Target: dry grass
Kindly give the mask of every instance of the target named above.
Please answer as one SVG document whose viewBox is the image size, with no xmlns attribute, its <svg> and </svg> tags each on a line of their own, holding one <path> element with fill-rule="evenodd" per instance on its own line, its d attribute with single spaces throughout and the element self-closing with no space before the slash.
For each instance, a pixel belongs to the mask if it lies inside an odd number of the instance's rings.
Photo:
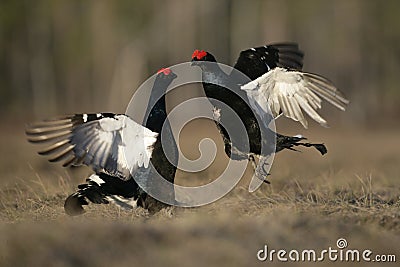
<svg viewBox="0 0 400 267">
<path fill-rule="evenodd" d="M 250 170 L 236 188 L 224 198 L 207 206 L 192 209 L 170 208 L 152 216 L 142 209 L 131 212 L 122 211 L 113 206 L 90 205 L 83 216 L 71 218 L 63 213 L 63 200 L 90 171 L 83 169 L 64 170 L 59 166 L 50 164 L 34 153 L 35 148 L 24 140 L 23 129 L 4 130 L 1 146 L 3 150 L 0 166 L 2 177 L 0 181 L 0 266 L 167 266 L 247 266 L 273 264 L 269 262 L 259 263 L 256 258 L 256 252 L 266 244 L 272 249 L 300 249 L 313 248 L 319 250 L 335 245 L 338 238 L 346 238 L 350 248 L 371 249 L 374 253 L 395 254 L 399 257 L 400 227 L 399 174 L 398 131 L 365 131 L 350 129 L 338 130 L 312 129 L 306 132 L 310 140 L 324 140 L 328 147 L 328 154 L 323 157 L 310 150 L 303 153 L 284 152 L 277 156 L 271 171 L 271 185 L 265 185 L 253 194 L 247 192 Z M 216 163 L 206 171 L 196 175 L 179 172 L 177 180 L 180 184 L 206 183 L 221 172 L 227 158 L 219 151 Z M 190 148 L 188 139 L 183 137 L 184 152 L 190 157 L 196 157 L 199 153 Z M 210 129 L 203 132 L 196 131 L 198 138 L 210 133 Z M 330 265 L 327 261 L 320 265 Z"/>
</svg>

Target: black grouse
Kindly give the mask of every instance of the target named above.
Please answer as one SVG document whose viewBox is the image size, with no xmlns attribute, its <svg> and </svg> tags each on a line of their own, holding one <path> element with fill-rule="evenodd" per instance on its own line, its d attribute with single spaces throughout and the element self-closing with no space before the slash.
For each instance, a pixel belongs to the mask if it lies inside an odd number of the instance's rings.
<svg viewBox="0 0 400 267">
<path fill-rule="evenodd" d="M 178 160 L 178 151 L 167 116 L 165 102 L 166 89 L 177 76 L 169 69 L 160 69 L 155 79 L 144 119 L 143 126 L 135 122 L 126 115 L 109 113 L 87 114 L 78 114 L 65 116 L 28 125 L 26 132 L 29 141 L 35 143 L 51 143 L 38 154 L 51 156 L 49 162 L 62 161 L 64 167 L 71 166 L 86 165 L 91 167 L 95 173 L 88 178 L 85 183 L 78 186 L 78 190 L 66 199 L 64 207 L 67 214 L 72 215 L 78 215 L 84 213 L 83 205 L 88 205 L 88 201 L 98 204 L 107 204 L 111 202 L 127 209 L 131 209 L 137 206 L 144 207 L 151 212 L 155 212 L 166 206 L 146 194 L 142 187 L 158 186 L 152 180 L 157 172 L 169 182 L 173 184 Z M 175 199 L 173 185 L 162 189 L 172 203 Z M 168 160 L 163 149 L 168 150 L 170 162 Z M 161 129 L 163 136 L 163 148 L 161 143 Z"/>
<path fill-rule="evenodd" d="M 303 64 L 303 52 L 299 50 L 298 45 L 294 43 L 280 43 L 245 50 L 241 52 L 232 72 L 228 74 L 223 71 L 212 54 L 205 51 L 195 50 L 192 56 L 192 65 L 201 67 L 203 84 L 206 95 L 214 106 L 214 114 L 217 125 L 223 137 L 225 145 L 225 151 L 231 159 L 250 159 L 254 165 L 254 156 L 260 156 L 260 160 L 265 163 L 265 157 L 272 153 L 273 144 L 272 140 L 276 140 L 276 152 L 286 149 L 292 149 L 296 146 L 314 147 L 322 154 L 328 152 L 323 144 L 314 144 L 301 142 L 306 138 L 299 136 L 292 137 L 281 135 L 270 130 L 268 126 L 271 120 L 281 114 L 300 122 L 307 128 L 307 123 L 302 113 L 301 108 L 315 120 L 326 127 L 326 120 L 321 118 L 315 110 L 321 107 L 321 97 L 343 110 L 348 102 L 338 90 L 326 79 L 318 75 L 301 72 Z M 249 137 L 249 150 L 244 145 L 246 136 L 229 136 L 225 128 L 234 127 L 225 106 L 221 102 L 232 108 L 242 121 Z M 268 175 L 262 172 L 262 162 L 255 174 Z M 251 153 L 242 153 L 248 151 Z M 229 86 L 230 90 L 225 87 Z"/>
</svg>

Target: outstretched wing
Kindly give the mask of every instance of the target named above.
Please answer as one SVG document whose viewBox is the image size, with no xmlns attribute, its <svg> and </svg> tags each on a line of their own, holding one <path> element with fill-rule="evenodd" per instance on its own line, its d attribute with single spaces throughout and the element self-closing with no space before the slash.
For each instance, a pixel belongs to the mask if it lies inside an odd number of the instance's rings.
<svg viewBox="0 0 400 267">
<path fill-rule="evenodd" d="M 298 44 L 294 43 L 277 43 L 255 48 L 248 49 L 241 52 L 237 61 L 234 67 L 236 69 L 247 75 L 251 80 L 255 79 L 266 73 L 276 67 L 282 67 L 297 70 L 301 70 L 303 66 L 303 59 L 304 55 L 302 51 L 298 49 Z"/>
<path fill-rule="evenodd" d="M 253 109 L 260 113 L 271 111 L 274 116 L 278 116 L 281 112 L 287 117 L 300 122 L 306 129 L 308 125 L 307 120 L 305 119 L 302 111 L 305 111 L 309 116 L 320 124 L 326 127 L 328 126 L 327 122 L 316 111 L 321 108 L 322 100 L 326 100 L 339 109 L 344 111 L 346 106 L 349 102 L 337 88 L 327 79 L 315 74 L 305 73 L 298 71 L 292 71 L 281 68 L 275 68 L 253 81 L 241 87 L 241 89 L 246 91 L 251 103 L 255 101 L 258 105 L 252 105 Z"/>
<path fill-rule="evenodd" d="M 44 143 L 49 144 L 38 154 L 51 156 L 49 161 L 53 162 L 58 161 L 63 161 L 63 166 L 76 165 L 84 164 L 93 168 L 96 172 L 99 171 L 118 177 L 123 180 L 129 179 L 131 173 L 140 167 L 148 167 L 152 152 L 154 143 L 158 134 L 150 130 L 135 122 L 126 115 L 117 115 L 110 113 L 99 113 L 97 114 L 82 114 L 70 115 L 56 119 L 31 124 L 27 126 L 26 133 L 30 142 L 37 143 Z"/>
</svg>

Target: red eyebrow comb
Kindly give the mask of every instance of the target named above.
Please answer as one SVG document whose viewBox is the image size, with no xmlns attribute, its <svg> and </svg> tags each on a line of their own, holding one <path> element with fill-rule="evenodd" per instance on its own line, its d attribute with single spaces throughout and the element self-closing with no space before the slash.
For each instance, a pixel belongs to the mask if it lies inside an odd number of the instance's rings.
<svg viewBox="0 0 400 267">
<path fill-rule="evenodd" d="M 208 53 L 203 50 L 199 51 L 201 50 L 195 50 L 192 55 L 192 59 L 197 58 L 197 60 L 199 60 L 206 56 L 207 54 Z"/>
<path fill-rule="evenodd" d="M 171 72 L 172 71 L 168 68 L 161 68 L 161 69 L 157 71 L 157 74 L 164 73 L 165 75 L 169 75 Z"/>
</svg>

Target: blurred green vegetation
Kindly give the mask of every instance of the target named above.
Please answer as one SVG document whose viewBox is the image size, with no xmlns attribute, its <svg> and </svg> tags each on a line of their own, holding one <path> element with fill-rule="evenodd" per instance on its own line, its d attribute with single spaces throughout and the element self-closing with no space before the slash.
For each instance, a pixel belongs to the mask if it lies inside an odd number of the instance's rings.
<svg viewBox="0 0 400 267">
<path fill-rule="evenodd" d="M 315 0 L 291 1 L 254 0 L 189 1 L 181 0 L 159 1 L 152 0 L 118 1 L 95 0 L 89 1 L 55 1 L 47 0 L 25 1 L 1 0 L 0 5 L 0 113 L 26 119 L 49 117 L 57 114 L 96 111 L 108 111 L 123 112 L 134 90 L 150 75 L 162 67 L 190 60 L 191 52 L 197 48 L 213 52 L 221 62 L 232 64 L 241 49 L 278 41 L 297 41 L 306 54 L 304 70 L 321 74 L 331 79 L 352 101 L 347 113 L 335 112 L 339 121 L 364 126 L 376 121 L 395 119 L 400 112 L 400 60 L 400 1 L 354 0 L 339 0 L 335 1 Z"/>
</svg>

